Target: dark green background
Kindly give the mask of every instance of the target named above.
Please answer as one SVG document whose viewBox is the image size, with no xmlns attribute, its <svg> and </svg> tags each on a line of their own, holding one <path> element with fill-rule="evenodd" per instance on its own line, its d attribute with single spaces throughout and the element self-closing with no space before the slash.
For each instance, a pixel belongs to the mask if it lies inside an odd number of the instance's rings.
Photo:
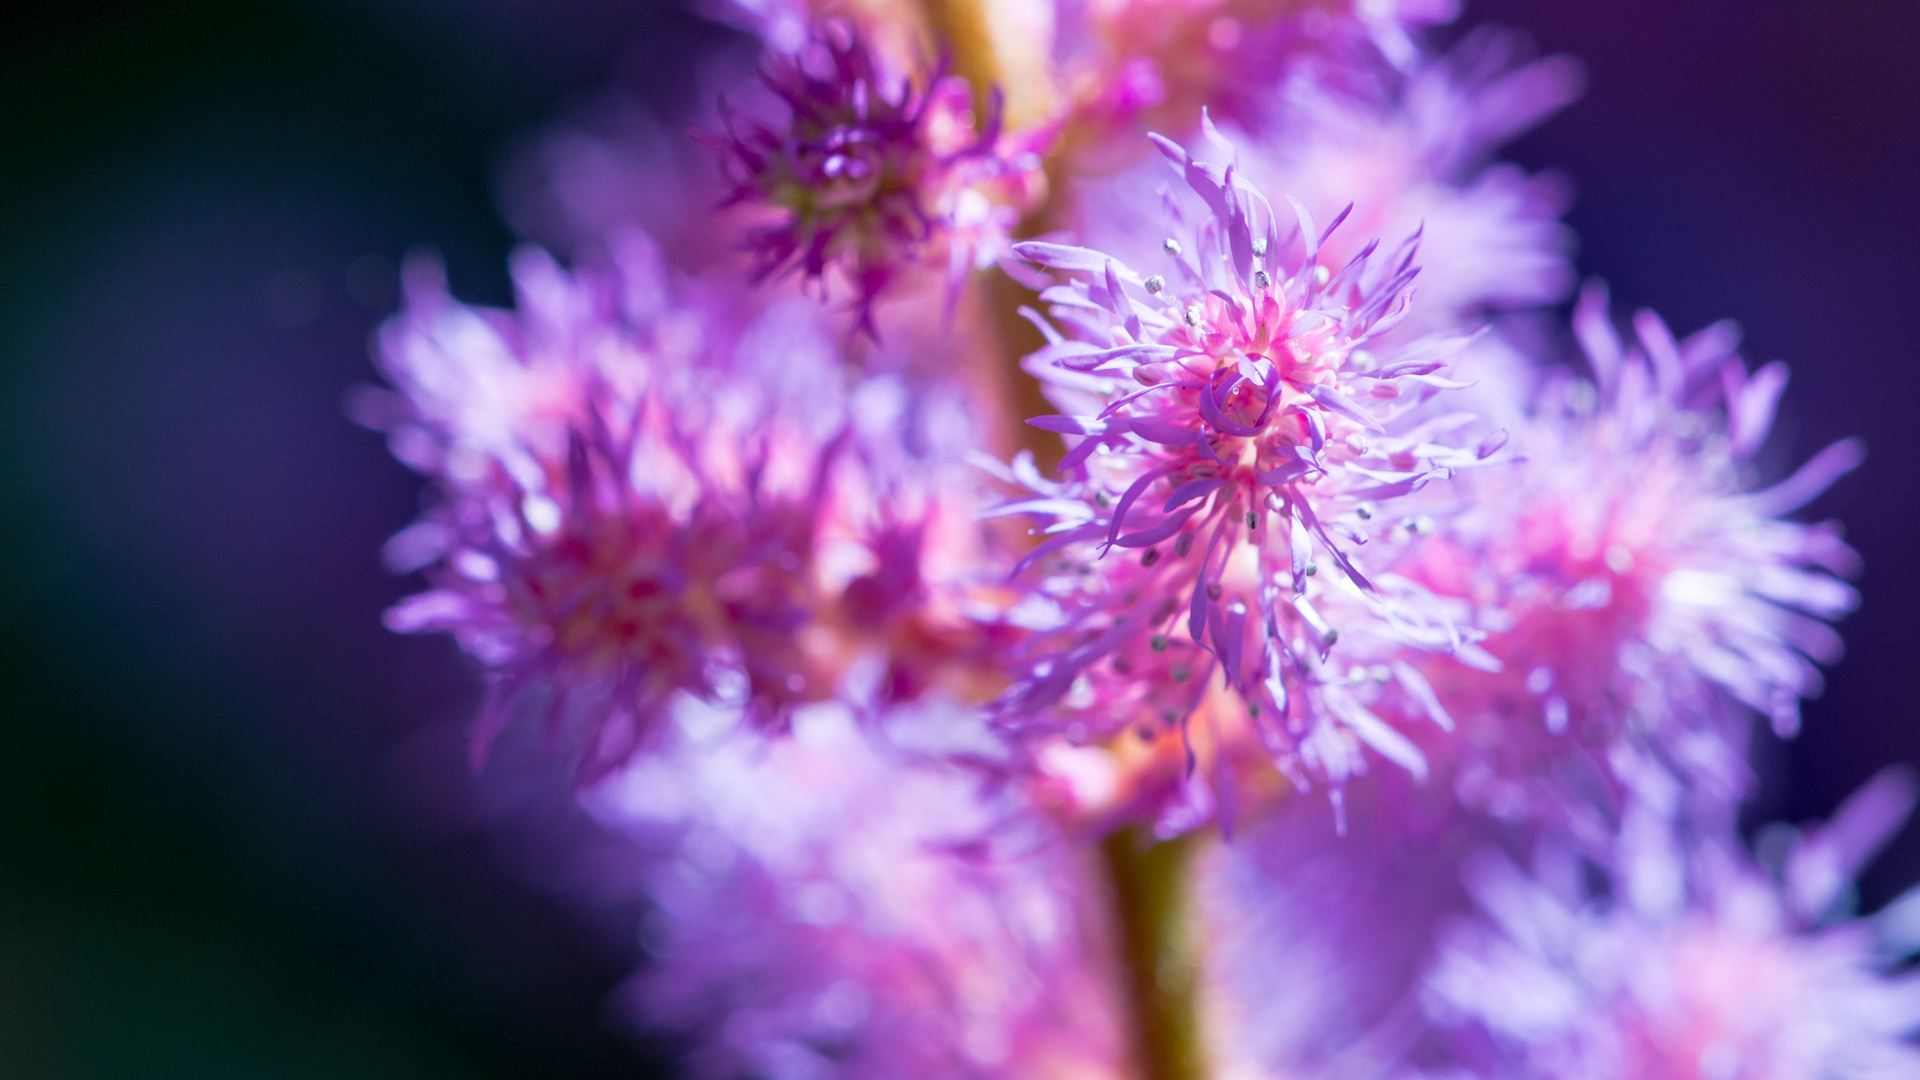
<svg viewBox="0 0 1920 1080">
<path fill-rule="evenodd" d="M 348 264 L 430 243 L 447 253 L 456 289 L 475 300 L 504 301 L 505 232 L 491 187 L 501 153 L 611 80 L 671 115 L 687 106 L 694 58 L 733 39 L 656 4 L 579 1 L 124 4 L 10 14 L 0 49 L 0 856 L 0 1077 L 73 1078 L 648 1076 L 658 1064 L 605 1020 L 604 997 L 634 961 L 627 908 L 565 906 L 528 882 L 543 836 L 494 827 L 463 799 L 457 725 L 474 703 L 471 672 L 447 644 L 386 635 L 377 613 L 408 587 L 379 570 L 377 545 L 415 512 L 418 484 L 341 415 L 342 390 L 371 376 L 364 345 L 383 308 L 348 294 Z M 1568 166 L 1579 180 L 1583 268 L 1607 275 L 1626 304 L 1656 303 L 1683 329 L 1732 313 L 1748 324 L 1754 359 L 1789 358 L 1796 376 L 1771 460 L 1781 466 L 1848 432 L 1867 435 L 1873 458 L 1815 509 L 1845 515 L 1869 563 L 1866 609 L 1844 627 L 1852 649 L 1797 745 L 1761 748 L 1770 781 L 1760 815 L 1821 814 L 1882 762 L 1920 759 L 1915 622 L 1920 393 L 1914 376 L 1920 171 L 1920 19 L 1911 3 L 1623 2 L 1590 6 L 1503 0 L 1474 5 L 1469 16 L 1519 23 L 1591 61 L 1591 97 L 1515 151 L 1528 164 Z M 1867 883 L 1871 902 L 1920 877 L 1920 844 L 1911 830 Z"/>
</svg>

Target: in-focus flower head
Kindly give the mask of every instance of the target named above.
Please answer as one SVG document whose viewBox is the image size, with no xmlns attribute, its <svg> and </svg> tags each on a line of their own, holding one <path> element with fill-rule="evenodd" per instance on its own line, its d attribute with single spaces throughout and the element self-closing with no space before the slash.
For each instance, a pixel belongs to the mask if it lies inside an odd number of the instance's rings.
<svg viewBox="0 0 1920 1080">
<path fill-rule="evenodd" d="M 727 109 L 725 137 L 715 138 L 732 191 L 724 204 L 758 208 L 775 219 L 754 229 L 750 244 L 759 261 L 757 280 L 795 271 L 823 287 L 831 271 L 851 288 L 860 328 L 873 335 L 872 306 L 883 293 L 915 265 L 941 261 L 955 289 L 967 269 L 999 259 L 1020 211 L 1036 197 L 1040 163 L 1025 139 L 1003 135 L 999 92 L 988 93 L 983 116 L 975 116 L 973 95 L 965 81 L 937 69 L 924 87 L 889 74 L 862 37 L 842 22 L 819 23 L 801 50 L 770 53 L 763 81 L 788 112 L 783 122 L 761 121 Z"/>
<path fill-rule="evenodd" d="M 1119 1076 L 1125 1050 L 1101 948 L 1099 895 L 1088 862 L 1047 835 L 1047 826 L 1014 803 L 983 796 L 977 773 L 877 748 L 844 707 L 830 703 L 806 707 L 795 717 L 793 737 L 770 745 L 696 702 L 682 701 L 666 751 L 615 774 L 585 797 L 600 822 L 649 850 L 645 886 L 655 905 L 646 937 L 653 955 L 627 997 L 635 1021 L 684 1040 L 688 1076 L 721 1078 L 1094 1077 Z"/>
<path fill-rule="evenodd" d="M 795 705 L 832 697 L 857 658 L 882 657 L 881 699 L 940 687 L 978 698 L 992 691 L 967 686 L 967 663 L 947 663 L 981 644 L 980 631 L 931 594 L 923 564 L 930 547 L 964 547 L 971 530 L 934 464 L 909 464 L 885 425 L 863 423 L 886 379 L 848 389 L 814 305 L 792 300 L 758 309 L 737 291 L 700 281 L 673 283 L 643 237 L 628 237 L 612 273 L 569 275 L 536 250 L 516 256 L 517 312 L 476 311 L 451 300 L 436 266 L 410 267 L 406 309 L 383 329 L 378 359 L 400 393 L 375 402 L 399 458 L 437 481 L 443 500 L 387 547 L 396 570 L 424 569 L 432 588 L 395 606 L 387 624 L 405 632 L 448 631 L 492 672 L 492 695 L 475 740 L 476 756 L 517 708 L 543 698 L 550 726 L 580 729 L 582 773 L 591 778 L 647 745 L 672 699 L 682 694 L 735 703 L 756 726 L 780 726 Z"/>
<path fill-rule="evenodd" d="M 1912 945 L 1889 918 L 1834 920 L 1853 877 L 1899 826 L 1914 804 L 1913 779 L 1891 771 L 1875 779 L 1841 808 L 1833 822 L 1791 845 L 1775 878 L 1750 863 L 1735 843 L 1696 835 L 1644 806 L 1632 810 L 1603 894 L 1591 892 L 1578 863 L 1549 851 L 1532 877 L 1499 855 L 1469 863 L 1466 877 L 1485 918 L 1454 925 L 1444 938 L 1423 992 L 1428 1010 L 1453 1036 L 1466 1076 L 1557 1080 L 1881 1080 L 1920 1075 L 1920 985 L 1911 974 L 1893 974 Z"/>
<path fill-rule="evenodd" d="M 1836 576 L 1852 573 L 1858 560 L 1832 523 L 1812 526 L 1784 519 L 1861 460 L 1857 440 L 1837 442 L 1771 489 L 1752 490 L 1750 460 L 1765 438 L 1788 373 L 1777 361 L 1750 374 L 1737 354 L 1737 331 L 1724 322 L 1677 341 L 1657 315 L 1642 311 L 1633 320 L 1638 344 L 1623 343 L 1608 315 L 1603 288 L 1585 292 L 1574 319 L 1596 382 L 1550 377 L 1533 415 L 1515 435 L 1524 460 L 1499 473 L 1462 478 L 1444 528 L 1415 554 L 1409 573 L 1436 593 L 1468 602 L 1491 635 L 1483 644 L 1504 666 L 1496 673 L 1440 662 L 1424 668 L 1463 730 L 1450 744 L 1467 758 L 1460 780 L 1484 804 L 1523 812 L 1538 801 L 1526 793 L 1550 760 L 1567 758 L 1569 750 L 1647 747 L 1686 774 L 1720 784 L 1731 795 L 1745 788 L 1744 727 L 1727 698 L 1767 716 L 1781 736 L 1798 730 L 1798 701 L 1820 691 L 1818 663 L 1837 659 L 1841 641 L 1828 623 L 1856 605 L 1856 592 Z"/>
<path fill-rule="evenodd" d="M 1376 340 L 1406 316 L 1416 242 L 1409 240 L 1388 256 L 1385 274 L 1368 274 L 1377 244 L 1335 269 L 1318 261 L 1326 236 L 1297 203 L 1284 218 L 1234 168 L 1201 162 L 1167 139 L 1157 143 L 1206 209 L 1196 228 L 1164 243 L 1167 273 L 1144 276 L 1098 251 L 1049 243 L 1017 244 L 1020 255 L 1075 278 L 1040 294 L 1072 338 L 1031 312 L 1050 343 L 1026 362 L 1070 414 L 1031 421 L 1074 442 L 1061 465 L 1062 481 L 1027 480 L 1033 495 L 989 512 L 1046 517 L 1045 538 L 1021 563 L 1027 597 L 1014 615 L 1035 632 L 1001 711 L 1013 731 L 1093 742 L 1129 733 L 1147 746 L 1174 746 L 1175 775 L 1194 766 L 1196 740 L 1217 763 L 1251 748 L 1304 786 L 1312 774 L 1338 783 L 1364 768 L 1363 744 L 1418 773 L 1426 768 L 1419 750 L 1368 706 L 1373 700 L 1397 696 L 1445 721 L 1416 671 L 1398 660 L 1401 650 L 1473 653 L 1470 634 L 1408 580 L 1362 572 L 1357 549 L 1392 549 L 1431 525 L 1396 513 L 1395 501 L 1462 468 L 1498 461 L 1500 434 L 1455 446 L 1472 417 L 1414 412 L 1432 393 L 1455 385 L 1438 373 L 1472 334 L 1436 334 L 1376 355 Z M 1185 215 L 1171 198 L 1167 210 L 1176 227 Z"/>
</svg>

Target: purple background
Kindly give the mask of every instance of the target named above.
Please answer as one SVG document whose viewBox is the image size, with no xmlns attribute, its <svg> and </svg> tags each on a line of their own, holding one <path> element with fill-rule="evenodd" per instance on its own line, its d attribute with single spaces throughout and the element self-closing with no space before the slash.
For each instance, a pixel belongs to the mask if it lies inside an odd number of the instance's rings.
<svg viewBox="0 0 1920 1080">
<path fill-rule="evenodd" d="M 601 1000 L 634 956 L 613 920 L 584 918 L 522 882 L 530 853 L 462 808 L 457 726 L 474 702 L 472 674 L 447 643 L 387 635 L 377 613 L 409 586 L 379 569 L 377 546 L 416 510 L 419 484 L 341 414 L 341 392 L 371 377 L 365 341 L 390 301 L 390 264 L 415 243 L 445 250 L 458 292 L 503 301 L 507 234 L 493 206 L 493 175 L 506 148 L 613 80 L 669 113 L 686 105 L 690 58 L 732 39 L 659 5 L 581 0 L 253 5 L 178 1 L 10 14 L 0 46 L 0 566 L 0 1073 L 29 1077 L 635 1076 L 658 1063 L 603 1024 Z M 1917 519 L 1920 410 L 1913 327 L 1920 278 L 1920 10 L 1908 2 L 1621 2 L 1599 5 L 1507 0 L 1471 4 L 1467 20 L 1515 23 L 1589 62 L 1589 97 L 1514 148 L 1518 160 L 1574 174 L 1583 271 L 1606 276 L 1625 305 L 1655 304 L 1681 330 L 1732 314 L 1746 325 L 1751 360 L 1789 359 L 1795 371 L 1770 459 L 1783 467 L 1846 433 L 1867 437 L 1870 461 L 1813 508 L 1845 519 L 1867 561 L 1866 606 L 1843 627 L 1850 649 L 1796 743 L 1761 747 L 1770 783 L 1756 817 L 1815 817 L 1886 761 L 1920 762 Z M 1869 904 L 1920 878 L 1920 830 L 1910 829 L 1866 881 Z"/>
</svg>

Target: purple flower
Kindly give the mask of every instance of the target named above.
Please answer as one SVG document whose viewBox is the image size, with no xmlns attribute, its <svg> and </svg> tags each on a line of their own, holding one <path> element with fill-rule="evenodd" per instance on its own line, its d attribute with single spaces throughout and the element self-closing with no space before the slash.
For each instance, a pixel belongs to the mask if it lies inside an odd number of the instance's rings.
<svg viewBox="0 0 1920 1080">
<path fill-rule="evenodd" d="M 812 705 L 795 715 L 793 738 L 772 744 L 739 732 L 733 719 L 687 701 L 665 752 L 614 775 L 587 796 L 588 806 L 603 823 L 659 850 L 645 876 L 654 907 L 645 937 L 654 955 L 625 998 L 635 1021 L 680 1038 L 690 1076 L 793 1078 L 1120 1076 L 1125 1052 L 1103 948 L 1100 897 L 1083 856 L 1049 837 L 1047 826 L 1014 802 L 983 797 L 978 775 L 875 748 L 842 706 Z M 933 720 L 944 727 L 968 722 L 952 716 Z"/>
<path fill-rule="evenodd" d="M 1461 812 L 1444 789 L 1388 774 L 1349 792 L 1345 834 L 1337 833 L 1328 808 L 1314 800 L 1293 800 L 1209 852 L 1196 883 L 1206 920 L 1208 982 L 1204 1015 L 1216 1077 L 1298 1076 L 1323 1077 L 1395 1076 L 1406 1059 L 1424 1049 L 1428 1028 L 1417 994 L 1440 924 L 1469 906 L 1457 876 L 1461 858 L 1488 840 L 1488 823 Z"/>
<path fill-rule="evenodd" d="M 1027 473 L 1029 495 L 988 512 L 1042 517 L 1045 537 L 1021 564 L 1027 595 L 1012 617 L 1034 633 L 999 712 L 1015 734 L 1080 743 L 1128 737 L 1155 748 L 1161 774 L 1209 758 L 1210 798 L 1231 814 L 1232 758 L 1270 758 L 1300 787 L 1313 775 L 1338 783 L 1364 769 L 1363 745 L 1418 774 L 1426 769 L 1421 751 L 1372 709 L 1375 701 L 1404 701 L 1417 714 L 1432 699 L 1401 651 L 1456 652 L 1471 642 L 1447 610 L 1405 579 L 1362 571 L 1360 546 L 1384 563 L 1424 525 L 1401 520 L 1396 501 L 1457 471 L 1495 461 L 1496 443 L 1457 444 L 1473 418 L 1432 414 L 1420 404 L 1451 383 L 1439 373 L 1471 335 L 1436 334 L 1377 353 L 1379 337 L 1405 318 L 1415 254 L 1411 240 L 1386 257 L 1384 272 L 1369 272 L 1377 244 L 1336 268 L 1319 261 L 1326 235 L 1298 203 L 1283 216 L 1230 165 L 1208 165 L 1163 138 L 1158 144 L 1207 210 L 1187 242 L 1165 240 L 1166 274 L 1143 275 L 1099 251 L 1044 242 L 1016 245 L 1023 257 L 1074 277 L 1041 293 L 1071 338 L 1031 312 L 1050 343 L 1025 363 L 1070 413 L 1030 421 L 1071 440 L 1058 483 Z"/>
<path fill-rule="evenodd" d="M 1405 333 L 1469 324 L 1479 312 L 1556 303 L 1572 290 L 1572 233 L 1558 220 L 1570 202 L 1569 184 L 1555 175 L 1528 176 L 1512 164 L 1486 165 L 1492 150 L 1579 96 L 1580 66 L 1566 56 L 1520 63 L 1522 46 L 1515 35 L 1484 29 L 1469 35 L 1444 58 L 1423 60 L 1406 73 L 1386 100 L 1361 99 L 1300 79 L 1279 95 L 1282 137 L 1270 140 L 1247 158 L 1247 172 L 1265 190 L 1287 192 L 1323 220 L 1351 201 L 1355 209 L 1342 230 L 1330 238 L 1324 256 L 1334 263 L 1351 257 L 1367 237 L 1420 234 L 1424 270 Z"/>
<path fill-rule="evenodd" d="M 1554 763 L 1585 757 L 1608 774 L 1612 754 L 1650 751 L 1692 777 L 1719 785 L 1732 800 L 1745 786 L 1743 705 L 1770 718 L 1782 736 L 1798 729 L 1798 699 L 1818 693 L 1822 682 L 1814 664 L 1838 657 L 1840 639 L 1827 623 L 1855 606 L 1856 592 L 1834 575 L 1852 573 L 1858 560 L 1833 525 L 1806 525 L 1783 519 L 1860 461 L 1857 441 L 1838 442 L 1775 487 L 1753 491 L 1748 463 L 1765 438 L 1787 371 L 1777 362 L 1750 374 L 1736 353 L 1737 331 L 1722 322 L 1678 342 L 1650 311 L 1634 317 L 1637 346 L 1623 344 L 1608 317 L 1604 291 L 1596 286 L 1584 294 L 1574 320 L 1597 381 L 1550 376 L 1512 441 L 1525 460 L 1459 480 L 1452 494 L 1458 508 L 1400 569 L 1438 594 L 1472 605 L 1497 671 L 1437 661 L 1422 668 L 1461 730 L 1448 747 L 1462 756 L 1458 781 L 1469 798 L 1490 808 L 1519 812 L 1566 800 L 1568 776 L 1546 777 Z"/>
<path fill-rule="evenodd" d="M 389 433 L 397 457 L 435 480 L 443 499 L 386 549 L 395 570 L 424 569 L 432 588 L 397 604 L 386 621 L 400 632 L 448 631 L 491 672 L 491 694 L 474 739 L 476 760 L 519 708 L 541 706 L 553 731 L 578 733 L 582 773 L 590 779 L 649 745 L 671 700 L 683 694 L 733 703 L 758 727 L 779 727 L 794 706 L 838 695 L 847 672 L 878 666 L 873 701 L 907 700 L 932 689 L 982 700 L 987 638 L 953 606 L 978 553 L 965 490 L 945 482 L 939 461 L 918 461 L 900 444 L 903 386 L 881 377 L 849 391 L 814 305 L 672 278 L 642 236 L 628 236 L 611 271 L 567 274 L 536 250 L 516 255 L 517 312 L 474 311 L 448 298 L 438 267 L 418 261 L 409 268 L 406 309 L 382 330 L 379 363 L 401 393 L 364 399 L 362 414 Z"/>
<path fill-rule="evenodd" d="M 751 234 L 760 280 L 795 271 L 821 286 L 832 271 L 852 289 L 859 327 L 873 335 L 872 306 L 912 266 L 938 261 L 955 287 L 970 267 L 989 265 L 1004 253 L 1007 234 L 1042 185 L 1039 158 L 1027 140 L 1002 135 L 998 93 L 988 100 L 985 115 L 975 120 L 971 93 L 964 81 L 939 71 L 923 88 L 904 80 L 892 86 L 865 40 L 842 23 L 824 23 L 795 54 L 771 53 L 763 81 L 788 112 L 784 123 L 764 122 L 727 111 L 725 137 L 715 138 L 732 190 L 725 203 L 755 208 L 771 219 Z"/>
<path fill-rule="evenodd" d="M 1128 154 L 1142 124 L 1166 131 L 1191 131 L 1203 109 L 1244 128 L 1257 129 L 1270 119 L 1270 92 L 1290 76 L 1305 75 L 1330 88 L 1371 93 L 1392 76 L 1392 64 L 1410 62 L 1419 52 L 1409 34 L 1420 26 L 1451 20 L 1458 11 L 1454 0 L 1338 0 L 1303 4 L 1268 0 L 1090 0 L 1080 20 L 1065 32 L 1065 78 L 1072 103 L 1076 142 Z"/>
<path fill-rule="evenodd" d="M 1716 829 L 1698 836 L 1655 807 L 1635 806 L 1609 870 L 1610 889 L 1599 895 L 1583 886 L 1579 866 L 1566 857 L 1547 858 L 1533 877 L 1497 855 L 1470 862 L 1466 878 L 1485 918 L 1452 926 L 1424 986 L 1428 1009 L 1456 1038 L 1466 1075 L 1563 1080 L 1780 1080 L 1814 1076 L 1856 1080 L 1920 1076 L 1920 988 L 1911 975 L 1889 974 L 1911 942 L 1891 947 L 1886 920 L 1832 920 L 1851 879 L 1908 815 L 1914 800 L 1914 781 L 1905 773 L 1886 773 L 1849 800 L 1833 821 L 1789 846 L 1776 881 L 1751 864 Z"/>
</svg>

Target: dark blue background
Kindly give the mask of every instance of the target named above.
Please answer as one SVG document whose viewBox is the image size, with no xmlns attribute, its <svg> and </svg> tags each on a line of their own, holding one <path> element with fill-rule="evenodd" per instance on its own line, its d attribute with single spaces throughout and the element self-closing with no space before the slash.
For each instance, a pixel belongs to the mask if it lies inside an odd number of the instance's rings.
<svg viewBox="0 0 1920 1080">
<path fill-rule="evenodd" d="M 471 673 L 446 643 L 388 636 L 377 613 L 407 587 L 378 568 L 378 544 L 415 512 L 419 484 L 341 415 L 341 391 L 370 377 L 366 337 L 390 301 L 379 269 L 419 242 L 441 247 L 464 296 L 501 302 L 508 235 L 495 211 L 492 181 L 505 148 L 613 80 L 670 113 L 687 105 L 691 57 L 732 39 L 660 5 L 569 0 L 288 3 L 269 11 L 232 1 L 123 3 L 12 15 L 0 41 L 0 882 L 0 1075 L 29 1077 L 635 1077 L 658 1065 L 603 1022 L 602 998 L 634 958 L 616 919 L 586 918 L 522 883 L 527 854 L 462 808 L 456 726 L 474 702 Z M 1765 816 L 1815 817 L 1886 761 L 1920 761 L 1919 385 L 1913 321 L 1920 302 L 1920 10 L 1909 2 L 1487 0 L 1467 16 L 1521 25 L 1590 64 L 1589 97 L 1515 148 L 1520 161 L 1574 173 L 1583 270 L 1607 276 L 1623 303 L 1656 305 L 1682 330 L 1731 314 L 1746 324 L 1751 357 L 1795 365 L 1774 458 L 1797 460 L 1844 433 L 1868 437 L 1869 464 L 1814 507 L 1844 517 L 1867 561 L 1866 606 L 1843 627 L 1851 649 L 1794 745 L 1766 747 Z M 1869 903 L 1920 877 L 1920 831 L 1910 829 L 1866 883 Z"/>
</svg>

